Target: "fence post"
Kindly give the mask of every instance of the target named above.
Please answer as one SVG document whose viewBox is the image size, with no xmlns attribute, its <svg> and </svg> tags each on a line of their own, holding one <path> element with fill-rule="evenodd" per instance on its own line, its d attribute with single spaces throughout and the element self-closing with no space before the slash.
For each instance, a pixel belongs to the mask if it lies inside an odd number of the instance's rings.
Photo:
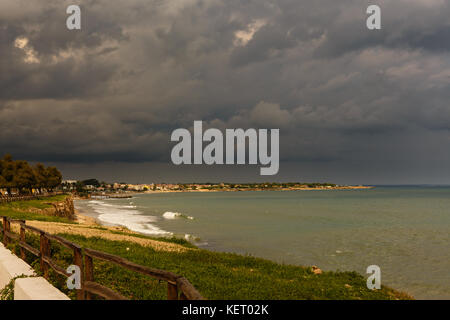
<svg viewBox="0 0 450 320">
<path fill-rule="evenodd" d="M 94 281 L 93 270 L 93 258 L 85 254 L 85 261 L 84 265 L 85 275 L 84 280 L 87 281 Z M 91 293 L 85 291 L 85 299 L 87 300 L 91 300 Z"/>
<path fill-rule="evenodd" d="M 3 238 L 3 242 L 6 248 L 7 244 L 8 246 L 9 241 L 9 237 L 7 236 L 7 232 L 10 232 L 10 225 L 8 220 L 7 217 L 3 217 L 3 231 L 4 229 Z"/>
<path fill-rule="evenodd" d="M 77 300 L 84 300 L 84 289 L 83 291 L 84 283 L 84 276 L 83 263 L 81 247 L 78 247 L 74 248 L 74 264 L 78 266 L 80 269 L 80 273 L 81 289 L 77 289 Z"/>
<path fill-rule="evenodd" d="M 6 229 L 6 220 L 7 222 L 6 218 L 7 219 L 4 215 L 3 218 L 2 222 L 3 226 L 3 243 L 6 247 L 7 243 L 7 239 L 6 232 L 5 233 Z"/>
<path fill-rule="evenodd" d="M 20 241 L 24 243 L 25 243 L 25 229 L 22 225 L 26 223 L 24 222 L 26 221 L 22 220 L 23 224 L 21 223 L 20 226 Z M 25 260 L 26 257 L 24 248 L 21 245 L 20 248 L 21 259 L 24 260 Z"/>
<path fill-rule="evenodd" d="M 178 300 L 178 289 L 176 284 L 171 284 L 173 283 L 168 282 L 168 300 Z"/>
<path fill-rule="evenodd" d="M 48 266 L 46 262 L 45 264 L 44 257 L 48 257 L 49 253 L 49 243 L 47 237 L 46 237 L 44 232 L 40 232 L 40 256 L 41 254 L 40 260 L 40 264 L 41 270 L 44 274 L 44 278 L 48 279 Z"/>
</svg>

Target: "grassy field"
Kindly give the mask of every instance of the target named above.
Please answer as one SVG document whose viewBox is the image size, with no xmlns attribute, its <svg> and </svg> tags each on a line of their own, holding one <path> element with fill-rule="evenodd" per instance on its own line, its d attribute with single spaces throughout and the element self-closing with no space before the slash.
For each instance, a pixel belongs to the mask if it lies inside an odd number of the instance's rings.
<svg viewBox="0 0 450 320">
<path fill-rule="evenodd" d="M 74 223 L 68 219 L 63 217 L 51 216 L 38 213 L 38 211 L 43 209 L 52 208 L 51 202 L 57 202 L 62 201 L 68 196 L 64 195 L 56 195 L 58 196 L 47 197 L 37 200 L 18 201 L 0 204 L 0 216 L 6 216 L 15 219 L 34 220 L 51 222 L 55 222 Z"/>
<path fill-rule="evenodd" d="M 407 295 L 386 287 L 374 291 L 366 289 L 366 278 L 355 272 L 325 272 L 315 275 L 310 267 L 279 264 L 263 259 L 235 254 L 214 252 L 197 248 L 183 239 L 164 239 L 164 241 L 174 242 L 188 248 L 182 252 L 157 251 L 133 242 L 108 240 L 96 237 L 87 237 L 67 233 L 59 235 L 84 247 L 98 250 L 120 256 L 141 265 L 173 272 L 187 278 L 205 298 L 210 299 L 372 299 L 412 299 Z M 151 278 L 128 271 L 111 263 L 94 259 L 94 275 L 96 281 L 132 299 L 167 299 L 167 285 Z M 72 263 L 72 252 L 52 241 L 52 259 L 56 260 L 60 266 L 66 267 Z M 50 272 L 50 279 L 53 284 L 74 299 L 76 294 L 66 288 L 65 278 Z M 39 237 L 27 235 L 27 242 L 35 248 L 39 248 Z M 39 260 L 29 254 L 27 261 L 39 272 Z M 10 248 L 18 254 L 18 244 L 10 244 Z M 146 236 L 134 235 L 141 238 Z M 24 217 L 31 220 L 33 217 Z"/>
</svg>

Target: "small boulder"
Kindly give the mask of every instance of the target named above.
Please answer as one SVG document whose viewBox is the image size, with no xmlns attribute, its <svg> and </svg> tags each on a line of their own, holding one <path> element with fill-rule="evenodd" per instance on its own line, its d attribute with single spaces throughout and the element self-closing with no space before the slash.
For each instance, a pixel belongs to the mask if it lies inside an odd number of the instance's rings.
<svg viewBox="0 0 450 320">
<path fill-rule="evenodd" d="M 313 273 L 316 274 L 322 274 L 322 270 L 316 266 L 312 266 L 311 268 Z"/>
</svg>

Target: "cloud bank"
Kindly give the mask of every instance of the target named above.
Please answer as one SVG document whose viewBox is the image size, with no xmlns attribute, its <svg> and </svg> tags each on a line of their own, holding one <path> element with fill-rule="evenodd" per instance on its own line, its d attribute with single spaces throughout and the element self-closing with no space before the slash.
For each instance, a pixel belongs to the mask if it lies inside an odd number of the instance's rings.
<svg viewBox="0 0 450 320">
<path fill-rule="evenodd" d="M 43 1 L 3 0 L 0 5 L 0 150 L 25 159 L 75 165 L 108 162 L 131 163 L 167 163 L 170 156 L 170 134 L 175 128 L 191 128 L 194 120 L 201 120 L 212 128 L 280 128 L 280 156 L 282 161 L 299 164 L 308 163 L 308 176 L 322 177 L 323 169 L 319 163 L 328 163 L 328 177 L 334 177 L 333 172 L 358 172 L 362 178 L 366 171 L 376 167 L 378 177 L 399 167 L 408 176 L 424 177 L 429 170 L 438 170 L 435 181 L 450 181 L 450 21 L 450 2 L 442 0 L 378 0 L 382 13 L 382 30 L 372 31 L 366 29 L 366 8 L 372 1 L 348 0 L 248 0 L 182 0 L 79 1 L 82 9 L 82 31 L 70 31 L 65 28 L 66 8 L 72 1 L 51 0 Z"/>
</svg>

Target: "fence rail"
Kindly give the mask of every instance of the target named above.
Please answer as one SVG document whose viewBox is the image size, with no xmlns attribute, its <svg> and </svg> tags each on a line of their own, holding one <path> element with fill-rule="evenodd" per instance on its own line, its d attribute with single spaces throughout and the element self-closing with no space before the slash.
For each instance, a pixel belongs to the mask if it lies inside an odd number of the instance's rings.
<svg viewBox="0 0 450 320">
<path fill-rule="evenodd" d="M 73 264 L 79 267 L 81 272 L 81 289 L 77 290 L 77 300 L 88 300 L 92 299 L 92 294 L 97 295 L 103 298 L 113 300 L 127 300 L 127 298 L 107 287 L 106 287 L 94 281 L 94 269 L 93 258 L 110 262 L 132 271 L 140 273 L 158 280 L 167 282 L 167 296 L 168 300 L 205 300 L 202 296 L 186 278 L 168 271 L 161 270 L 139 265 L 118 256 L 88 248 L 83 248 L 77 244 L 58 236 L 50 234 L 37 228 L 27 225 L 25 220 L 12 219 L 4 216 L 2 220 L 3 225 L 0 230 L 3 235 L 2 239 L 5 246 L 9 244 L 11 240 L 17 241 L 20 247 L 20 256 L 24 261 L 26 257 L 25 250 L 36 256 L 40 259 L 40 268 L 45 278 L 48 279 L 48 272 L 49 268 L 53 269 L 57 274 L 67 277 L 71 276 L 67 271 L 51 259 L 51 245 L 50 241 L 54 241 L 73 251 Z M 26 242 L 26 231 L 38 234 L 40 238 L 40 249 L 34 248 Z M 15 223 L 20 225 L 20 234 L 18 235 L 11 231 L 11 223 Z"/>
</svg>

